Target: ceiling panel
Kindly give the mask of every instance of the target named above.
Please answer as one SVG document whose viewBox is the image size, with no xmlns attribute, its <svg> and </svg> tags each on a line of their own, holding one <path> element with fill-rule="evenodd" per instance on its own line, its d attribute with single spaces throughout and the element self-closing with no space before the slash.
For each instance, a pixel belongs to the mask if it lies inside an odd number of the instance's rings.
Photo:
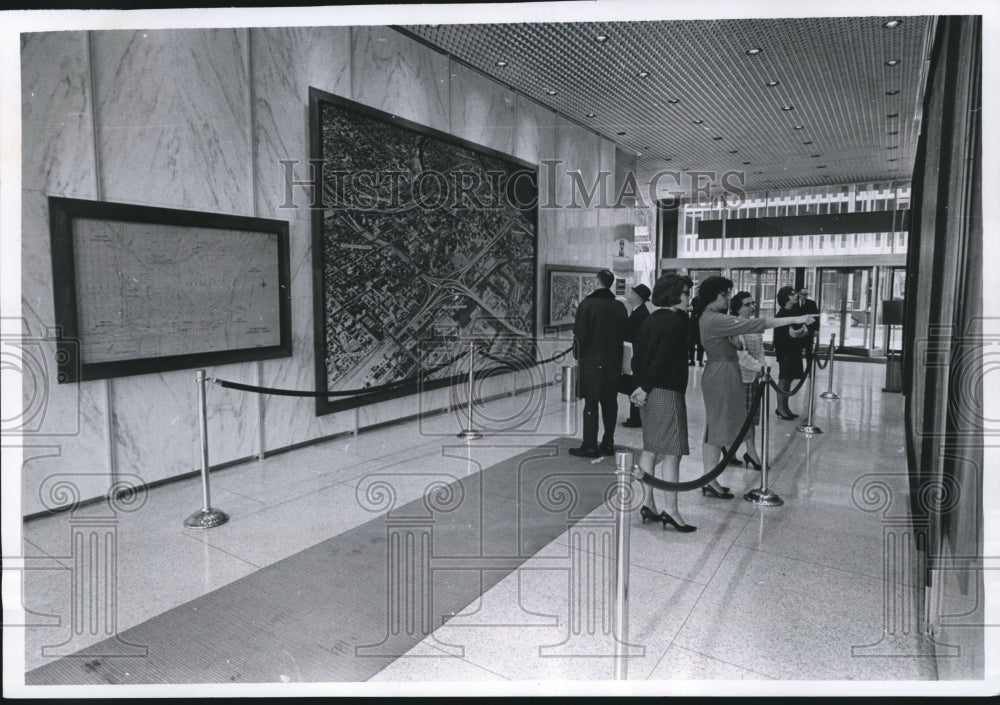
<svg viewBox="0 0 1000 705">
<path fill-rule="evenodd" d="M 923 16 L 764 19 L 408 25 L 397 28 L 612 141 L 636 159 L 636 172 L 645 180 L 661 170 L 739 172 L 745 176 L 744 189 L 749 192 L 842 183 L 910 179 L 920 124 L 920 109 L 935 18 Z M 902 20 L 896 27 L 886 27 L 888 20 Z"/>
</svg>

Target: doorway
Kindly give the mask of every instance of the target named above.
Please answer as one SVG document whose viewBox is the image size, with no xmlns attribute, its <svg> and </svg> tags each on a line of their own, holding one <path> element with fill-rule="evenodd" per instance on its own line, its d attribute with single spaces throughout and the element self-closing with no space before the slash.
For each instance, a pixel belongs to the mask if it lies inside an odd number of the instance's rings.
<svg viewBox="0 0 1000 705">
<path fill-rule="evenodd" d="M 818 273 L 819 282 L 817 303 L 821 314 L 821 336 L 837 333 L 837 351 L 849 354 L 868 355 L 873 344 L 874 326 L 872 310 L 873 268 L 821 268 Z"/>
</svg>

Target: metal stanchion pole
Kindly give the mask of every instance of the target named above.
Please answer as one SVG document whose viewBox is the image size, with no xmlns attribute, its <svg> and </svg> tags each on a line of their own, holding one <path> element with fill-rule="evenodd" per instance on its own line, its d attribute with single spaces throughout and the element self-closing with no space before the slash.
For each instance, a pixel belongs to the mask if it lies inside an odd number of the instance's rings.
<svg viewBox="0 0 1000 705">
<path fill-rule="evenodd" d="M 615 612 L 615 680 L 627 680 L 628 621 L 629 617 L 628 602 L 630 548 L 630 489 L 633 454 L 629 451 L 618 451 L 616 455 L 617 467 L 617 511 L 616 518 L 617 530 Z"/>
<path fill-rule="evenodd" d="M 764 387 L 761 403 L 762 407 L 761 419 L 762 433 L 761 462 L 761 484 L 759 489 L 751 490 L 744 495 L 744 499 L 755 504 L 766 506 L 781 506 L 784 502 L 777 494 L 770 491 L 767 486 L 769 455 L 769 423 L 768 416 L 770 393 L 770 367 L 765 364 L 762 368 L 762 383 Z"/>
<path fill-rule="evenodd" d="M 839 395 L 832 391 L 834 360 L 834 351 L 836 334 L 831 334 L 831 338 L 828 359 L 828 365 L 829 369 L 828 376 L 828 389 L 820 395 L 822 399 L 833 400 L 839 399 Z"/>
<path fill-rule="evenodd" d="M 483 435 L 474 429 L 473 416 L 474 374 L 475 340 L 470 340 L 469 362 L 468 383 L 468 428 L 462 430 L 458 435 L 459 438 L 470 440 L 479 439 Z"/>
<path fill-rule="evenodd" d="M 815 396 L 814 390 L 815 388 L 815 374 L 817 368 L 815 364 L 816 358 L 816 352 L 818 352 L 818 344 L 817 348 L 814 352 L 810 366 L 808 392 L 809 399 L 807 423 L 796 426 L 796 430 L 802 433 L 811 435 L 816 434 L 821 434 L 822 430 L 813 424 L 813 419 Z"/>
<path fill-rule="evenodd" d="M 210 528 L 223 524 L 228 521 L 229 517 L 225 512 L 211 507 L 210 500 L 209 475 L 209 461 L 207 431 L 207 413 L 205 385 L 207 380 L 205 370 L 197 370 L 196 377 L 199 387 L 199 412 L 202 468 L 201 472 L 203 501 L 202 509 L 189 516 L 184 522 L 184 526 L 191 528 Z"/>
</svg>

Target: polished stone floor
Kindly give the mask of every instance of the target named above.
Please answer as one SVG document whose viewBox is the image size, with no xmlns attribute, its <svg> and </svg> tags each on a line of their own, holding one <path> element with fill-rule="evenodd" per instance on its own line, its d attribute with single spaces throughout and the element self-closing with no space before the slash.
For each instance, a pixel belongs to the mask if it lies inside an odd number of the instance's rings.
<svg viewBox="0 0 1000 705">
<path fill-rule="evenodd" d="M 737 496 L 725 501 L 688 491 L 680 496 L 680 511 L 698 530 L 688 535 L 630 518 L 627 646 L 616 646 L 612 626 L 613 544 L 580 540 L 585 535 L 570 528 L 445 623 L 427 628 L 424 640 L 364 684 L 310 685 L 301 693 L 448 694 L 451 688 L 477 694 L 805 694 L 822 682 L 846 694 L 933 693 L 939 684 L 932 647 L 922 630 L 915 567 L 885 547 L 901 538 L 900 518 L 907 514 L 902 395 L 883 391 L 885 368 L 880 364 L 836 362 L 830 386 L 840 399 L 820 399 L 828 381 L 824 372 L 817 383 L 812 435 L 796 429 L 807 413 L 807 386 L 790 403 L 803 418 L 787 422 L 770 414 L 768 487 L 784 504 L 764 507 L 743 497 L 762 484 L 761 472 L 733 465 L 720 478 Z M 582 403 L 563 401 L 559 384 L 494 399 L 475 409 L 484 421 L 482 439 L 460 441 L 454 431 L 466 427 L 464 409 L 361 432 L 212 473 L 212 504 L 231 515 L 228 524 L 205 530 L 185 528 L 182 521 L 201 506 L 199 478 L 152 488 L 115 517 L 112 606 L 104 608 L 71 604 L 71 522 L 101 516 L 104 506 L 30 520 L 24 524 L 25 671 L 164 612 L 367 521 L 378 511 L 369 477 L 390 474 L 398 502 L 421 497 L 444 457 L 469 457 L 468 472 L 488 472 L 489 466 L 560 437 L 578 437 Z M 681 481 L 702 475 L 700 440 L 704 417 L 699 368 L 693 368 L 687 397 L 692 453 L 681 462 Z M 621 448 L 641 448 L 641 430 L 618 427 L 616 441 Z M 583 520 L 607 524 L 612 518 L 603 505 Z M 572 459 L 574 463 L 604 463 L 612 474 L 616 458 Z M 105 623 L 72 629 L 72 620 L 95 619 L 96 613 Z M 288 665 L 288 687 L 296 683 L 294 664 Z M 516 420 L 520 430 L 502 430 L 506 420 Z M 385 589 L 384 585 L 358 585 L 363 590 Z M 269 693 L 263 685 L 243 693 Z"/>
</svg>

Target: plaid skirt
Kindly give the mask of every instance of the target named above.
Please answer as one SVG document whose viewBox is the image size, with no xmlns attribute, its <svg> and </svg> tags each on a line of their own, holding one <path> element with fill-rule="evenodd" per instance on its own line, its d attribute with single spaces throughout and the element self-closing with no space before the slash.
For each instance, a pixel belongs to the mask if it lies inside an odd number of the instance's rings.
<svg viewBox="0 0 1000 705">
<path fill-rule="evenodd" d="M 748 414 L 751 411 L 756 384 L 753 382 L 748 383 L 744 383 L 745 398 L 746 404 L 746 410 Z M 753 425 L 760 425 L 760 407 L 758 406 L 754 411 Z"/>
<path fill-rule="evenodd" d="M 654 387 L 647 396 L 646 404 L 640 408 L 643 434 L 643 450 L 668 455 L 689 455 L 688 430 L 685 395 L 675 391 Z"/>
</svg>

